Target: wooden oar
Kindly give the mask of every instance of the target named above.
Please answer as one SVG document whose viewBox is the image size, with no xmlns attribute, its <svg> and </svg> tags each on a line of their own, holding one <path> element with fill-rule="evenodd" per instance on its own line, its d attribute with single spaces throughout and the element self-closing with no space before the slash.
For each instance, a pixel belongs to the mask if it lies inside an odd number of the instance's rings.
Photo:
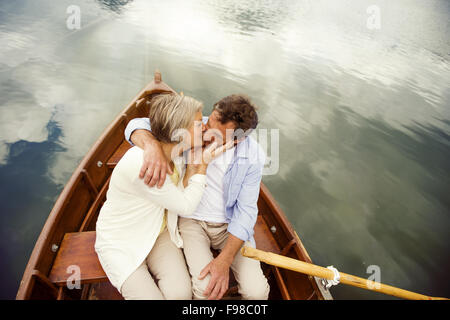
<svg viewBox="0 0 450 320">
<path fill-rule="evenodd" d="M 250 247 L 243 247 L 241 250 L 241 255 L 261 261 L 267 264 L 287 269 L 325 279 L 333 280 L 335 276 L 333 271 L 327 268 L 308 263 L 302 261 L 265 251 L 260 250 Z M 449 300 L 446 298 L 431 297 L 394 287 L 358 277 L 340 272 L 340 282 L 349 285 L 390 295 L 405 299 L 418 300 Z"/>
</svg>

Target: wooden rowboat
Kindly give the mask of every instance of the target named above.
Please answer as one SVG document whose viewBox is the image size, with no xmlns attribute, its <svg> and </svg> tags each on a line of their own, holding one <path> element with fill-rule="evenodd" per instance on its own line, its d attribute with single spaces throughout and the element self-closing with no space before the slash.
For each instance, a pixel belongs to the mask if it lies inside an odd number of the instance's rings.
<svg viewBox="0 0 450 320">
<path fill-rule="evenodd" d="M 129 120 L 138 117 L 145 117 L 148 113 L 148 98 L 154 95 L 175 91 L 161 81 L 161 74 L 156 71 L 154 80 L 144 88 L 109 126 L 95 143 L 73 174 L 57 200 L 42 230 L 26 267 L 16 298 L 23 299 L 122 299 L 121 295 L 109 282 L 99 262 L 94 250 L 96 221 L 100 208 L 105 200 L 111 174 L 114 167 L 130 146 L 124 139 L 124 130 Z M 258 202 L 259 212 L 255 229 L 255 241 L 258 249 L 273 252 L 311 263 L 310 258 L 302 243 L 283 212 L 277 204 L 266 187 L 262 183 Z M 329 292 L 324 290 L 318 279 L 292 271 L 262 264 L 264 272 L 268 278 L 271 289 L 269 299 L 331 299 Z M 230 287 L 224 299 L 239 299 L 235 278 L 230 275 Z"/>
</svg>

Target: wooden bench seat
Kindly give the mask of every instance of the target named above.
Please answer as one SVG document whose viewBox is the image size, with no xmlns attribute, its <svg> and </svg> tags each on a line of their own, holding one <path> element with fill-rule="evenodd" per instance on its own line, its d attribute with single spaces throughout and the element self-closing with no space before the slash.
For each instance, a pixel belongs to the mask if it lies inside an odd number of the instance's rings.
<svg viewBox="0 0 450 320">
<path fill-rule="evenodd" d="M 96 235 L 95 230 L 86 232 L 66 233 L 61 244 L 49 275 L 49 280 L 58 286 L 65 286 L 69 278 L 74 274 L 73 269 L 70 273 L 70 266 L 74 265 L 80 268 L 80 284 L 99 282 L 107 280 L 107 277 L 99 261 L 94 248 Z"/>
</svg>

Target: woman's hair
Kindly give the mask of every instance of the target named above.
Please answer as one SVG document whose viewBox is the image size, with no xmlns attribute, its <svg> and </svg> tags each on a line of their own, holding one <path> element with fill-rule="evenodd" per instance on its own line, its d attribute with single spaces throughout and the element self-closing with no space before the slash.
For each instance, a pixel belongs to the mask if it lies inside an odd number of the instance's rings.
<svg viewBox="0 0 450 320">
<path fill-rule="evenodd" d="M 150 102 L 149 120 L 150 119 L 152 133 L 156 139 L 162 142 L 169 143 L 173 142 L 172 138 L 178 129 L 189 129 L 195 118 L 196 113 L 201 111 L 203 107 L 203 104 L 192 97 L 172 93 L 170 94 L 161 94 L 153 98 Z"/>
</svg>

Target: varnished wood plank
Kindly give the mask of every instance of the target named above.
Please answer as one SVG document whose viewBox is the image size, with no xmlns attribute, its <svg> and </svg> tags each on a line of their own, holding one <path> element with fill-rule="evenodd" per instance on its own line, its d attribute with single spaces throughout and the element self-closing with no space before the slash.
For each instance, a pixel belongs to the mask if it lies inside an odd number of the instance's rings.
<svg viewBox="0 0 450 320">
<path fill-rule="evenodd" d="M 62 287 L 59 287 L 58 291 L 57 300 L 64 300 L 64 287 L 60 286 Z"/>
<path fill-rule="evenodd" d="M 50 280 L 50 279 L 43 274 L 43 273 L 38 270 L 33 270 L 32 275 L 35 279 L 35 281 L 40 281 L 48 290 L 51 294 L 52 295 L 56 297 L 58 296 L 58 290 Z"/>
<path fill-rule="evenodd" d="M 111 284 L 108 279 L 108 281 L 97 283 L 92 284 L 90 288 L 87 300 L 124 300 L 124 299 L 117 289 Z"/>
<path fill-rule="evenodd" d="M 274 268 L 274 272 L 275 278 L 277 282 L 278 286 L 283 297 L 283 299 L 287 300 L 291 300 L 290 294 L 282 275 L 278 267 L 272 267 Z"/>
<path fill-rule="evenodd" d="M 96 233 L 93 231 L 89 232 L 66 233 L 60 247 L 49 276 L 50 281 L 58 285 L 65 285 L 68 279 L 73 274 L 67 272 L 69 266 L 75 265 L 80 268 L 81 276 L 81 284 L 99 281 L 104 281 L 107 277 L 99 261 L 94 248 Z"/>
<path fill-rule="evenodd" d="M 112 155 L 108 160 L 107 163 L 107 167 L 110 168 L 114 168 L 116 165 L 120 160 L 125 153 L 132 147 L 128 142 L 124 140 Z"/>
<path fill-rule="evenodd" d="M 84 217 L 91 206 L 94 200 L 85 180 L 84 179 L 80 179 L 79 183 L 73 187 L 74 190 L 70 198 L 67 198 L 63 207 L 62 212 L 63 213 L 59 219 L 55 221 L 54 230 L 45 240 L 46 244 L 45 251 L 36 265 L 36 269 L 41 270 L 44 274 L 48 274 L 56 255 L 52 250 L 53 243 L 60 246 L 64 236 L 68 232 L 74 232 L 78 230 L 82 222 Z"/>
<path fill-rule="evenodd" d="M 293 239 L 282 249 L 280 254 L 282 255 L 286 255 L 295 245 L 297 240 Z"/>
<path fill-rule="evenodd" d="M 79 230 L 79 232 L 87 231 L 87 229 L 90 225 L 92 221 L 102 205 L 106 198 L 106 194 L 109 186 L 110 177 L 104 185 L 100 191 L 91 207 L 85 217 L 81 226 Z"/>
<path fill-rule="evenodd" d="M 81 170 L 81 172 L 83 175 L 87 183 L 94 195 L 94 199 L 98 194 L 98 190 L 94 184 L 89 174 L 86 169 Z"/>
<path fill-rule="evenodd" d="M 257 250 L 258 249 L 275 253 L 280 253 L 280 249 L 272 233 L 267 225 L 261 215 L 258 215 L 254 230 L 254 236 Z"/>
</svg>

